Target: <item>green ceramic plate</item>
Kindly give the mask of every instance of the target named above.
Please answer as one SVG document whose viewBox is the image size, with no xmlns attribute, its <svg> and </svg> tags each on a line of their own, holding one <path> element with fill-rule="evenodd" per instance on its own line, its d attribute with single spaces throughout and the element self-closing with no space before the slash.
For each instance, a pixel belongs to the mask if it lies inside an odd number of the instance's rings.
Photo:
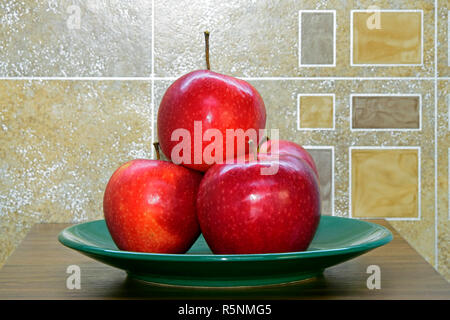
<svg viewBox="0 0 450 320">
<path fill-rule="evenodd" d="M 327 268 L 353 258 L 391 241 L 393 236 L 390 231 L 379 225 L 360 220 L 327 216 L 322 216 L 316 235 L 307 251 L 299 252 L 264 254 L 230 255 L 213 255 L 202 236 L 201 236 L 186 254 L 159 254 L 132 252 L 118 250 L 109 233 L 104 220 L 93 221 L 75 225 L 67 228 L 59 234 L 59 241 L 63 244 L 101 262 L 127 271 L 129 276 L 152 282 L 166 284 L 188 286 L 210 286 L 214 287 L 251 286 L 285 283 L 309 278 L 319 275 Z"/>
</svg>

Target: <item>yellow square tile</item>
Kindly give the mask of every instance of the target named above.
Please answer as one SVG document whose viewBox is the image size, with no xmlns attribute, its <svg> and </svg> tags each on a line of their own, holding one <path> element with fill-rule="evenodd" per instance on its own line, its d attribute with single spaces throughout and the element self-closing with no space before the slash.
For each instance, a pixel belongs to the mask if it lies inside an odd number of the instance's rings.
<svg viewBox="0 0 450 320">
<path fill-rule="evenodd" d="M 379 217 L 402 218 L 417 218 L 419 215 L 419 151 L 417 148 L 385 149 L 379 148 L 375 149 L 351 149 L 351 211 L 353 217 Z"/>
<path fill-rule="evenodd" d="M 380 11 L 376 12 L 356 11 L 352 13 L 353 23 L 352 27 L 353 37 L 352 41 L 353 49 L 352 64 L 373 64 L 390 65 L 394 64 L 409 65 L 415 65 L 422 64 L 422 11 L 408 11 Z"/>
<path fill-rule="evenodd" d="M 322 95 L 299 95 L 299 129 L 308 128 L 321 128 L 332 129 L 334 126 L 334 95 Z"/>
</svg>

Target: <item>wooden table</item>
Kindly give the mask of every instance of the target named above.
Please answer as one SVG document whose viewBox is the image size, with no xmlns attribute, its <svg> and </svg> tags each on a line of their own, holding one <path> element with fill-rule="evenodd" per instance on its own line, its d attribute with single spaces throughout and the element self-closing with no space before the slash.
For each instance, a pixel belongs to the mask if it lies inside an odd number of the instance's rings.
<svg viewBox="0 0 450 320">
<path fill-rule="evenodd" d="M 374 250 L 359 257 L 326 270 L 322 277 L 290 284 L 255 288 L 188 288 L 149 284 L 128 278 L 125 272 L 97 262 L 75 251 L 65 247 L 58 242 L 56 235 L 69 224 L 38 224 L 34 226 L 0 271 L 0 299 L 155 299 L 328 299 L 450 299 L 450 284 L 440 275 L 384 220 L 371 221 L 387 227 L 393 232 L 394 240 L 389 244 Z M 66 285 L 68 274 L 66 273 L 68 265 L 79 265 L 81 272 L 81 288 L 69 290 Z M 367 289 L 368 274 L 366 269 L 371 265 L 378 265 L 381 271 L 381 289 Z"/>
</svg>

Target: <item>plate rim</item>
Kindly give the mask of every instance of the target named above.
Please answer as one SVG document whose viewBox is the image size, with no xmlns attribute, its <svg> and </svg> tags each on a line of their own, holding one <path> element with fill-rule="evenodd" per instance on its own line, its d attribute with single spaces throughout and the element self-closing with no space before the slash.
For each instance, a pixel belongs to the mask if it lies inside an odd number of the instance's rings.
<svg viewBox="0 0 450 320">
<path fill-rule="evenodd" d="M 93 220 L 72 225 L 62 230 L 58 235 L 59 242 L 65 246 L 83 253 L 91 254 L 99 256 L 106 256 L 114 258 L 123 258 L 135 260 L 158 261 L 183 262 L 221 262 L 228 261 L 232 262 L 247 261 L 257 261 L 286 260 L 310 258 L 330 256 L 355 253 L 355 252 L 368 251 L 384 245 L 392 241 L 393 235 L 391 231 L 385 227 L 378 224 L 358 219 L 332 216 L 321 216 L 333 220 L 348 219 L 364 224 L 368 224 L 381 230 L 387 233 L 382 237 L 375 240 L 352 246 L 323 250 L 320 249 L 316 250 L 278 253 L 248 254 L 175 254 L 153 253 L 139 252 L 110 249 L 101 248 L 101 247 L 82 244 L 71 239 L 70 235 L 72 230 L 86 224 L 101 223 L 104 219 Z"/>
</svg>

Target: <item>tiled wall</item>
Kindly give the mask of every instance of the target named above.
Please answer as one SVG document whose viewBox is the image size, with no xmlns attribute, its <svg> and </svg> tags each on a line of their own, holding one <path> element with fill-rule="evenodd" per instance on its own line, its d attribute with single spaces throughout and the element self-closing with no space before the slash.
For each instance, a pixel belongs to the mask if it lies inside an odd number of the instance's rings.
<svg viewBox="0 0 450 320">
<path fill-rule="evenodd" d="M 392 224 L 421 255 L 449 280 L 449 228 L 450 102 L 449 2 L 440 0 L 398 1 L 335 0 L 325 1 L 270 1 L 88 0 L 17 1 L 5 0 L 0 5 L 0 266 L 35 222 L 77 222 L 102 218 L 101 202 L 104 186 L 115 168 L 131 158 L 152 157 L 152 141 L 156 141 L 155 122 L 159 103 L 166 89 L 178 76 L 204 67 L 203 30 L 211 31 L 211 67 L 214 71 L 244 78 L 255 86 L 265 101 L 268 114 L 268 128 L 278 128 L 282 139 L 290 139 L 306 146 L 316 160 L 319 168 L 324 214 L 358 218 L 389 218 Z"/>
</svg>

